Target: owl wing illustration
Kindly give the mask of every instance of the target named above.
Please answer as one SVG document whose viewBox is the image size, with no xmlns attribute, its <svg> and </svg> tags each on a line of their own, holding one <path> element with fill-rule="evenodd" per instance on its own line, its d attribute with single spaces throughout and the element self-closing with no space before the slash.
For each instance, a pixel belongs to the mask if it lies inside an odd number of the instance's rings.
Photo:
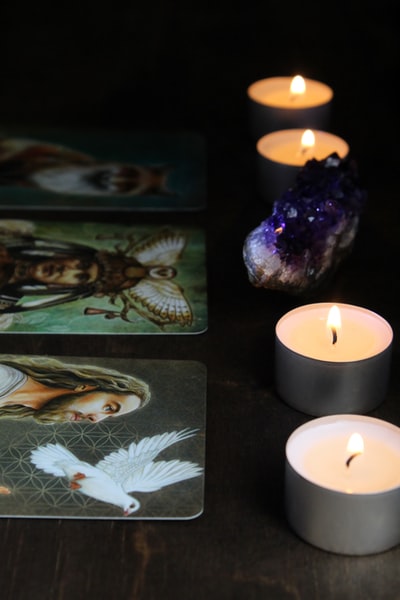
<svg viewBox="0 0 400 600">
<path fill-rule="evenodd" d="M 168 230 L 162 230 L 156 234 L 148 237 L 143 241 L 134 246 L 131 252 L 132 256 L 142 264 L 146 266 L 153 265 L 158 265 L 169 266 L 175 263 L 181 255 L 186 245 L 186 237 L 182 234 Z"/>
<path fill-rule="evenodd" d="M 139 303 L 151 314 L 150 319 L 160 325 L 170 324 L 191 325 L 193 320 L 193 315 L 190 305 L 184 295 L 182 288 L 175 283 L 169 280 L 155 280 L 148 278 L 144 278 L 139 283 L 129 290 L 129 294 L 130 298 Z"/>
</svg>

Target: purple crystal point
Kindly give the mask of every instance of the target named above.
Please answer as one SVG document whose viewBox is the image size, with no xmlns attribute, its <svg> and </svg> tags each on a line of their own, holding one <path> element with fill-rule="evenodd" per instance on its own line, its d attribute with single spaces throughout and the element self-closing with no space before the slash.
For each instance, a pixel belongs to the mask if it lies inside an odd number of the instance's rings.
<svg viewBox="0 0 400 600">
<path fill-rule="evenodd" d="M 320 161 L 315 159 L 308 161 L 298 174 L 295 185 L 289 189 L 274 203 L 272 214 L 247 236 L 244 244 L 243 255 L 250 282 L 255 286 L 278 290 L 298 295 L 311 292 L 336 269 L 351 249 L 358 229 L 359 219 L 366 200 L 366 192 L 360 188 L 355 163 L 347 159 L 340 159 L 336 153 Z"/>
</svg>

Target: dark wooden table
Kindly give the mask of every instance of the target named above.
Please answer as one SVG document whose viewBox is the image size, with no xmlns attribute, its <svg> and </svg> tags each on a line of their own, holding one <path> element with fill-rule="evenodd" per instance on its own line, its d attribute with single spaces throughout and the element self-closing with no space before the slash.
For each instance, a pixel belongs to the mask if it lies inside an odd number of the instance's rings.
<svg viewBox="0 0 400 600">
<path fill-rule="evenodd" d="M 1 8 L 9 28 L 3 43 L 10 59 L 5 68 L 5 86 L 0 104 L 3 125 L 18 123 L 126 128 L 195 129 L 206 137 L 208 153 L 208 209 L 200 215 L 176 215 L 183 222 L 199 218 L 206 228 L 209 307 L 209 331 L 195 336 L 160 336 L 124 337 L 90 336 L 77 339 L 70 335 L 0 335 L 0 352 L 199 360 L 208 366 L 205 501 L 204 514 L 191 521 L 100 521 L 25 519 L 0 519 L 0 599 L 5 600 L 77 600 L 89 598 L 125 600 L 194 599 L 242 600 L 275 599 L 364 599 L 394 600 L 400 597 L 400 547 L 369 557 L 348 557 L 327 553 L 303 542 L 290 530 L 284 514 L 283 487 L 285 442 L 293 430 L 311 418 L 284 405 L 274 391 L 274 328 L 278 318 L 303 300 L 250 286 L 241 256 L 244 236 L 271 212 L 257 194 L 254 144 L 248 135 L 245 87 L 260 77 L 301 70 L 334 86 L 336 94 L 332 131 L 348 139 L 369 195 L 354 249 L 329 286 L 317 294 L 312 301 L 337 301 L 360 305 L 378 312 L 390 322 L 395 333 L 389 391 L 383 403 L 371 414 L 400 426 L 399 266 L 400 256 L 398 174 L 398 107 L 384 68 L 396 70 L 398 48 L 390 13 L 363 15 L 363 27 L 355 9 L 345 13 L 332 7 L 326 34 L 317 28 L 319 16 L 310 9 L 305 16 L 298 6 L 289 20 L 286 11 L 273 5 L 235 12 L 229 3 L 217 2 L 213 11 L 199 10 L 189 18 L 185 11 L 141 9 L 125 8 L 112 25 L 114 46 L 109 45 L 107 14 L 95 17 L 101 26 L 85 37 L 86 26 L 69 16 L 67 25 L 50 30 L 41 26 L 39 43 L 29 15 L 15 23 L 10 8 Z M 278 33 L 285 26 L 293 36 L 298 21 L 310 16 L 312 40 L 299 42 L 297 36 L 287 48 Z M 93 219 L 93 213 L 68 214 L 66 218 Z M 73 54 L 69 61 L 62 49 L 64 40 Z M 132 24 L 139 15 L 146 34 Z M 368 75 L 372 75 L 372 89 L 362 89 Z M 28 43 L 23 47 L 15 41 L 20 33 Z M 34 216 L 9 211 L 1 216 Z M 25 111 L 28 91 L 35 91 Z M 106 218 L 118 221 L 121 215 L 111 214 Z M 59 218 L 57 213 L 46 213 L 46 218 Z M 16 43 L 15 57 L 9 49 Z"/>
</svg>

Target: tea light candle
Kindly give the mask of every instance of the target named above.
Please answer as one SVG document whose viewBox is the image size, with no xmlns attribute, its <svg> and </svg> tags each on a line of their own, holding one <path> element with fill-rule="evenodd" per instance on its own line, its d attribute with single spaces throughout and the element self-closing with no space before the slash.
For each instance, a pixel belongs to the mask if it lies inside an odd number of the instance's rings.
<svg viewBox="0 0 400 600">
<path fill-rule="evenodd" d="M 328 128 L 333 97 L 333 92 L 332 88 L 321 82 L 298 75 L 294 77 L 272 77 L 253 82 L 247 90 L 251 131 L 255 139 L 269 132 L 282 129 L 299 128 L 308 128 L 323 129 Z"/>
<path fill-rule="evenodd" d="M 361 307 L 345 304 L 316 303 L 299 307 L 285 314 L 276 324 L 275 349 L 275 380 L 277 393 L 287 404 L 307 414 L 319 416 L 341 413 L 365 413 L 374 409 L 382 402 L 386 392 L 389 378 L 393 332 L 389 323 L 376 313 Z M 342 323 L 336 327 L 328 324 L 328 319 L 332 306 L 337 306 Z"/>
<path fill-rule="evenodd" d="M 300 168 L 304 166 L 307 161 L 312 159 L 323 160 L 333 153 L 337 153 L 343 160 L 349 153 L 349 146 L 345 140 L 331 133 L 317 130 L 290 129 L 277 131 L 266 135 L 259 139 L 256 145 L 259 176 L 260 194 L 270 201 L 278 199 L 285 191 L 293 185 Z"/>
<path fill-rule="evenodd" d="M 285 502 L 287 519 L 293 530 L 304 540 L 322 549 L 340 554 L 363 555 L 384 551 L 400 543 L 400 429 L 392 424 L 374 418 L 357 415 L 335 415 L 312 420 L 294 431 L 289 438 L 286 445 L 285 484 Z M 359 450 L 354 451 L 349 445 L 355 433 L 363 442 Z"/>
</svg>

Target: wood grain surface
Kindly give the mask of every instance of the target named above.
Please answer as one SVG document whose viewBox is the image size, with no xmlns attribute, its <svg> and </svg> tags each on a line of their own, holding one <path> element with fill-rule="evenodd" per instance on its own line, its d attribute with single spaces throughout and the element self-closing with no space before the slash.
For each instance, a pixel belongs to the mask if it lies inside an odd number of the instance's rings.
<svg viewBox="0 0 400 600">
<path fill-rule="evenodd" d="M 400 548 L 369 557 L 347 557 L 326 553 L 299 540 L 286 523 L 283 502 L 284 444 L 292 431 L 310 418 L 286 406 L 274 392 L 273 360 L 275 323 L 283 314 L 300 303 L 299 299 L 251 287 L 240 255 L 245 235 L 271 213 L 257 193 L 254 143 L 249 137 L 245 88 L 260 77 L 300 73 L 330 84 L 335 90 L 332 131 L 348 141 L 369 195 L 354 249 L 333 280 L 313 301 L 337 301 L 364 306 L 384 316 L 394 328 L 392 368 L 387 398 L 371 415 L 400 425 L 399 267 L 400 257 L 398 171 L 398 97 L 393 90 L 399 55 L 393 2 L 380 7 L 336 4 L 257 2 L 236 7 L 224 0 L 213 3 L 120 3 L 99 7 L 89 4 L 45 14 L 35 4 L 25 8 L 7 2 L 0 7 L 2 70 L 0 81 L 0 132 L 14 126 L 29 134 L 29 125 L 111 130 L 186 129 L 198 131 L 206 137 L 208 157 L 208 207 L 202 214 L 176 215 L 177 221 L 203 223 L 207 233 L 209 331 L 195 336 L 128 336 L 0 335 L 0 352 L 200 360 L 208 369 L 205 507 L 203 515 L 191 521 L 162 522 L 152 521 L 129 522 L 28 519 L 0 519 L 0 600 L 163 600 L 317 600 L 395 600 L 400 597 Z M 70 212 L 64 218 L 105 218 L 119 222 L 118 212 L 105 215 Z M 8 210 L 0 217 L 30 218 L 36 214 Z M 55 220 L 60 216 L 50 211 L 39 216 Z M 137 222 L 144 216 L 132 214 L 122 218 Z"/>
</svg>

